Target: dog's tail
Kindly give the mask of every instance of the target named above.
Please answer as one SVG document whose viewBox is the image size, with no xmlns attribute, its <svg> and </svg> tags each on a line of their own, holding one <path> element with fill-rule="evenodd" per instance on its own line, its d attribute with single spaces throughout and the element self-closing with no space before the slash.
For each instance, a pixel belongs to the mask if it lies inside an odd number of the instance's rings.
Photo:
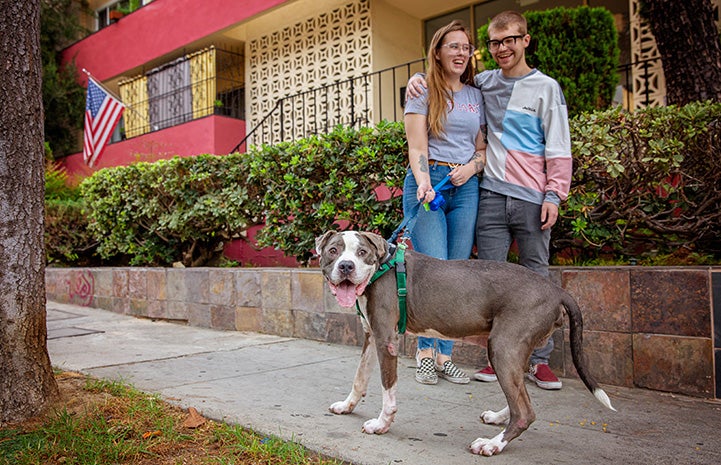
<svg viewBox="0 0 721 465">
<path fill-rule="evenodd" d="M 607 394 L 600 387 L 592 375 L 588 372 L 588 368 L 585 362 L 585 358 L 583 354 L 583 324 L 581 312 L 577 303 L 570 295 L 565 293 L 562 302 L 567 311 L 569 319 L 570 331 L 570 343 L 572 359 L 580 378 L 589 390 L 603 405 L 612 410 L 616 411 L 611 402 Z"/>
</svg>

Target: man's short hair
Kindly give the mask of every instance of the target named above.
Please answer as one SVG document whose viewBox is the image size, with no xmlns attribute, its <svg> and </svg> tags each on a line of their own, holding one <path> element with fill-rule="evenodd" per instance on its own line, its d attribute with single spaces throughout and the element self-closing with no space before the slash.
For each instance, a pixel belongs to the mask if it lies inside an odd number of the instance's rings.
<svg viewBox="0 0 721 465">
<path fill-rule="evenodd" d="M 519 33 L 524 35 L 527 34 L 527 22 L 524 16 L 518 12 L 509 10 L 500 13 L 493 17 L 489 25 L 488 29 L 503 30 L 513 25 L 517 25 Z"/>
</svg>

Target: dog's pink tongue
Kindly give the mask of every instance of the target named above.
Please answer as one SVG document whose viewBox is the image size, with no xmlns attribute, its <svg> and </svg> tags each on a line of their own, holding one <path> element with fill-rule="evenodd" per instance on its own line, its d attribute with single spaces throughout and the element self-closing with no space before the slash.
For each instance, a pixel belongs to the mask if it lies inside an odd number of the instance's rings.
<svg viewBox="0 0 721 465">
<path fill-rule="evenodd" d="M 335 293 L 336 299 L 339 305 L 346 308 L 351 307 L 355 304 L 356 298 L 356 287 L 352 283 L 348 281 L 344 281 L 338 285 L 335 289 Z"/>
</svg>

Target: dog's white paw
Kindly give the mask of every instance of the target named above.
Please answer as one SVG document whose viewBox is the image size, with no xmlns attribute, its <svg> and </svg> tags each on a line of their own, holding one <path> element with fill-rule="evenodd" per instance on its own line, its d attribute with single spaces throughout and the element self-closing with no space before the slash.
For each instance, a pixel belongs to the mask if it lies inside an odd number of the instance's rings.
<svg viewBox="0 0 721 465">
<path fill-rule="evenodd" d="M 350 413 L 354 410 L 355 404 L 350 403 L 346 400 L 340 401 L 334 403 L 329 407 L 329 411 L 335 414 L 346 414 Z"/>
<path fill-rule="evenodd" d="M 505 408 L 500 411 L 496 412 L 489 410 L 482 412 L 480 417 L 482 422 L 486 424 L 503 425 L 507 423 L 509 419 L 509 409 L 507 405 Z"/>
<path fill-rule="evenodd" d="M 387 432 L 390 428 L 390 424 L 382 421 L 378 419 L 370 419 L 363 424 L 362 431 L 368 434 L 383 434 Z"/>
<path fill-rule="evenodd" d="M 502 440 L 503 433 L 502 433 L 491 439 L 483 438 L 477 438 L 470 446 L 470 451 L 475 454 L 479 455 L 490 456 L 500 453 L 508 443 Z"/>
</svg>

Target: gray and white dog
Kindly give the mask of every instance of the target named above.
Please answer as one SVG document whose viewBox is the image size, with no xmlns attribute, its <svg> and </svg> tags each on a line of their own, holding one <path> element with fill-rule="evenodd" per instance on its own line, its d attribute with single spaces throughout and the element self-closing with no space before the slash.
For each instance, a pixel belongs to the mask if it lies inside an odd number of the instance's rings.
<svg viewBox="0 0 721 465">
<path fill-rule="evenodd" d="M 506 424 L 506 428 L 492 439 L 478 438 L 470 444 L 471 452 L 488 456 L 500 453 L 510 441 L 517 437 L 531 425 L 535 417 L 524 382 L 524 377 L 532 350 L 545 342 L 555 329 L 562 325 L 564 312 L 569 317 L 571 354 L 579 377 L 598 400 L 608 408 L 614 410 L 608 397 L 587 370 L 582 351 L 582 317 L 577 303 L 567 292 L 547 279 L 521 266 L 509 263 L 480 260 L 439 260 L 407 249 L 405 256 L 407 287 L 407 330 L 416 335 L 458 340 L 481 344 L 486 335 L 489 360 L 495 371 L 508 405 L 502 411 L 482 411 L 481 420 L 488 424 Z M 345 400 L 333 403 L 329 409 L 337 415 L 352 412 L 367 390 L 374 348 L 380 363 L 383 403 L 379 417 L 364 422 L 363 431 L 370 434 L 382 434 L 388 431 L 396 413 L 399 303 L 395 272 L 386 272 L 369 286 L 369 281 L 381 264 L 390 259 L 389 244 L 378 234 L 350 231 L 338 232 L 330 231 L 317 238 L 315 243 L 323 275 L 340 305 L 351 308 L 359 298 L 365 335 L 361 358 L 350 393 Z"/>
</svg>

